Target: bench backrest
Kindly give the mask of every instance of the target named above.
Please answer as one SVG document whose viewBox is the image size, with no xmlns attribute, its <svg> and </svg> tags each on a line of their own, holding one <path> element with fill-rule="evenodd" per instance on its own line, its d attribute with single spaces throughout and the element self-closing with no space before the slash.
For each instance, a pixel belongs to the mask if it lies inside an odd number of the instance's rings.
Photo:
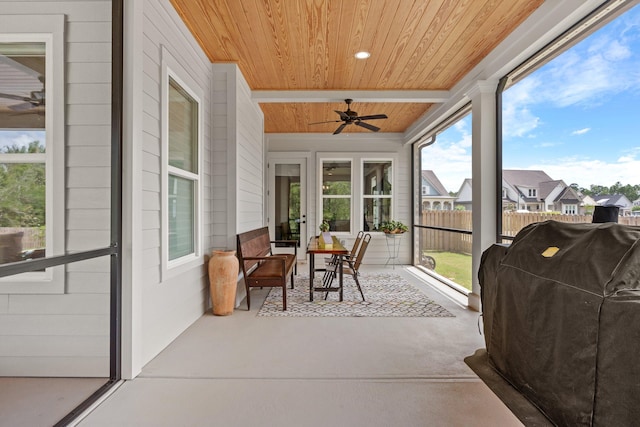
<svg viewBox="0 0 640 427">
<path fill-rule="evenodd" d="M 245 261 L 244 257 L 261 257 L 271 255 L 271 246 L 268 227 L 263 227 L 261 228 L 242 233 L 237 235 L 237 255 L 244 273 L 250 271 L 260 261 L 254 260 Z"/>
</svg>

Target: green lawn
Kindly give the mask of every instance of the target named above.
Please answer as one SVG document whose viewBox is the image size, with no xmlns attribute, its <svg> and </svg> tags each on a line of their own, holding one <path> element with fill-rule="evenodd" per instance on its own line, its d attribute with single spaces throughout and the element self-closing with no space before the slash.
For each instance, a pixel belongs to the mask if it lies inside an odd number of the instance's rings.
<svg viewBox="0 0 640 427">
<path fill-rule="evenodd" d="M 435 272 L 444 277 L 470 290 L 472 287 L 472 260 L 471 255 L 447 252 L 429 251 L 424 251 L 424 254 L 433 257 L 436 262 L 436 267 Z"/>
</svg>

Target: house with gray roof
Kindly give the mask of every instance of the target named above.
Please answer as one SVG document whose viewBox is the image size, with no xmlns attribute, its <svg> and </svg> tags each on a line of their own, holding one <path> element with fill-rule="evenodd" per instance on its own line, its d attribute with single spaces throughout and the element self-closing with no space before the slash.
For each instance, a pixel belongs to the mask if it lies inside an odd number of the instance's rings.
<svg viewBox="0 0 640 427">
<path fill-rule="evenodd" d="M 605 195 L 592 196 L 597 206 L 615 206 L 619 207 L 619 216 L 626 216 L 630 215 L 633 204 L 625 195 L 620 194 L 616 194 L 612 195 L 604 194 Z"/>
<path fill-rule="evenodd" d="M 461 185 L 459 190 L 455 201 L 454 208 L 462 207 L 465 210 L 472 211 L 472 178 L 466 178 Z"/>
<path fill-rule="evenodd" d="M 453 210 L 455 197 L 450 195 L 444 186 L 432 170 L 421 170 L 421 204 L 422 210 Z"/>
<path fill-rule="evenodd" d="M 539 212 L 560 212 L 564 214 L 581 214 L 581 198 L 574 189 L 561 180 L 554 180 L 542 170 L 503 170 L 502 183 L 502 202 L 503 210 Z"/>
</svg>

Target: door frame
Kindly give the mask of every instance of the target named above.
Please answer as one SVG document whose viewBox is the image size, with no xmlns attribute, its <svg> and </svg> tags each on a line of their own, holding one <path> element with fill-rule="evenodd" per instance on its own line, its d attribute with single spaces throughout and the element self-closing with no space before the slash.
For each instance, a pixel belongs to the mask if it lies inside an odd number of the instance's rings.
<svg viewBox="0 0 640 427">
<path fill-rule="evenodd" d="M 304 250 L 307 241 L 308 221 L 308 201 L 309 197 L 308 180 L 308 169 L 310 153 L 288 152 L 269 152 L 267 156 L 268 168 L 267 209 L 267 222 L 271 238 L 275 238 L 275 233 L 276 221 L 274 221 L 275 215 L 275 164 L 294 164 L 300 166 L 300 213 L 301 219 L 299 227 L 300 237 L 300 247 L 297 252 L 298 254 L 298 261 L 302 261 L 306 260 L 306 250 Z"/>
</svg>

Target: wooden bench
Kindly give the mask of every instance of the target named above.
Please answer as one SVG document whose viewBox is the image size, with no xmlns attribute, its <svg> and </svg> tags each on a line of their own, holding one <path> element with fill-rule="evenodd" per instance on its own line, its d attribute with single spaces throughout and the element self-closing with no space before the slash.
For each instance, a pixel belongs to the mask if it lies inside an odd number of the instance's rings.
<svg viewBox="0 0 640 427">
<path fill-rule="evenodd" d="M 294 286 L 294 275 L 296 270 L 297 252 L 297 240 L 282 240 L 270 241 L 268 226 L 258 229 L 249 231 L 237 235 L 237 251 L 240 267 L 243 273 L 246 289 L 247 309 L 250 310 L 250 287 L 272 287 L 277 286 L 282 287 L 283 299 L 283 310 L 286 310 L 286 286 L 287 278 L 290 277 L 292 290 Z M 294 254 L 272 254 L 272 244 L 294 247 Z"/>
</svg>

